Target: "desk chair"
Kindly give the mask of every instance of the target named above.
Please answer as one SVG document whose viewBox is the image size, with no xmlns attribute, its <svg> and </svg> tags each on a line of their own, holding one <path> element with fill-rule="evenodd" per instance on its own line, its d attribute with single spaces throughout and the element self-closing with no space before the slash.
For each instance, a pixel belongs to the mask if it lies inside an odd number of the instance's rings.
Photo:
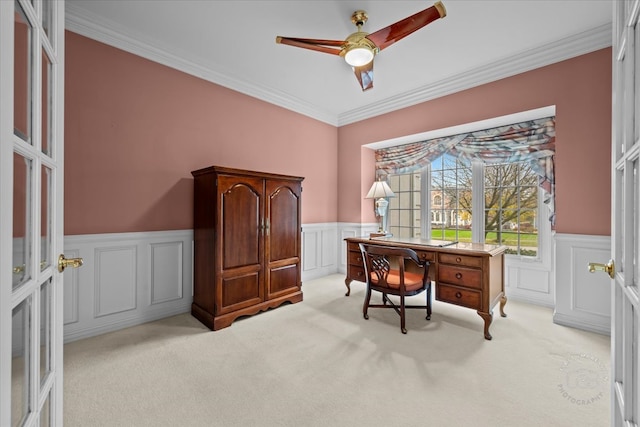
<svg viewBox="0 0 640 427">
<path fill-rule="evenodd" d="M 420 260 L 414 250 L 407 248 L 392 247 L 361 243 L 359 245 L 364 261 L 367 290 L 363 308 L 363 318 L 368 319 L 368 308 L 393 308 L 401 317 L 401 330 L 404 335 L 408 332 L 405 326 L 405 309 L 414 308 L 421 308 L 426 309 L 426 319 L 430 320 L 432 311 L 431 304 L 431 282 L 428 276 L 429 268 L 429 261 Z M 426 291 L 426 305 L 405 305 L 405 297 L 417 295 Z M 383 304 L 370 304 L 371 295 L 372 291 L 382 292 Z M 415 263 L 422 271 L 418 273 L 405 270 L 405 260 Z M 395 304 L 388 298 L 389 294 L 401 297 L 399 306 Z"/>
</svg>

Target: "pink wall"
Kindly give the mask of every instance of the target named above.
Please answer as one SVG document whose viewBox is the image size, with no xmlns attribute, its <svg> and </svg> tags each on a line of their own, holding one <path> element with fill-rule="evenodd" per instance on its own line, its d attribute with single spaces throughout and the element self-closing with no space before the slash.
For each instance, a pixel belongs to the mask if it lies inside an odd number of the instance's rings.
<svg viewBox="0 0 640 427">
<path fill-rule="evenodd" d="M 585 55 L 390 113 L 339 128 L 338 133 L 339 146 L 338 157 L 339 169 L 338 222 L 374 222 L 372 201 L 363 199 L 373 179 L 374 159 L 362 146 L 369 143 L 487 119 L 551 105 L 556 105 L 556 231 L 560 233 L 610 235 L 610 210 L 611 80 L 611 49 L 607 48 Z"/>
<path fill-rule="evenodd" d="M 363 199 L 374 178 L 374 155 L 364 144 L 495 117 L 556 104 L 557 147 L 556 160 L 556 231 L 562 233 L 609 235 L 610 207 L 608 195 L 596 199 L 592 196 L 609 194 L 610 182 L 611 86 L 611 49 L 602 50 L 336 129 L 332 126 L 127 53 L 67 31 L 66 43 L 65 166 L 65 235 L 183 229 L 192 228 L 192 170 L 217 165 L 304 176 L 302 221 L 306 224 L 324 222 L 375 222 L 371 200 Z"/>
<path fill-rule="evenodd" d="M 242 94 L 108 46 L 67 31 L 66 35 L 65 150 L 65 235 L 185 229 L 192 228 L 193 182 L 190 171 L 215 165 L 306 177 L 303 183 L 302 223 L 335 222 L 337 215 L 337 131 L 335 127 Z"/>
</svg>

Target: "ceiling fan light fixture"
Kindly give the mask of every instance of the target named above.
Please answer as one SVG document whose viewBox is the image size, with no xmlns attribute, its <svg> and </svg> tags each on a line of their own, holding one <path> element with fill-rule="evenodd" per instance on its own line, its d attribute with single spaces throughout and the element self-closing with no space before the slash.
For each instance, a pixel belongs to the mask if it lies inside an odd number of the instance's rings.
<svg viewBox="0 0 640 427">
<path fill-rule="evenodd" d="M 349 65 L 353 67 L 357 67 L 365 65 L 372 61 L 374 57 L 374 53 L 369 47 L 365 46 L 357 46 L 350 49 L 346 52 L 344 56 L 345 60 Z"/>
</svg>

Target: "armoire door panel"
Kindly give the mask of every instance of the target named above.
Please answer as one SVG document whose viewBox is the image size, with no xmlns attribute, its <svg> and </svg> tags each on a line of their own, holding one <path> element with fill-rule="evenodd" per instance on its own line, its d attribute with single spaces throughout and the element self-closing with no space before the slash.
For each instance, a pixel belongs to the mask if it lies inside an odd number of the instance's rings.
<svg viewBox="0 0 640 427">
<path fill-rule="evenodd" d="M 225 270 L 242 266 L 258 264 L 262 263 L 262 235 L 261 230 L 262 214 L 262 180 L 258 179 L 239 178 L 234 176 L 219 176 L 218 185 L 221 196 L 220 222 L 221 232 L 220 241 L 222 245 L 222 269 Z"/>
<path fill-rule="evenodd" d="M 268 241 L 268 258 L 269 262 L 297 256 L 300 249 L 301 231 L 301 227 L 299 215 L 300 197 L 300 187 L 299 183 L 269 181 L 267 184 L 267 216 L 269 220 Z"/>
</svg>

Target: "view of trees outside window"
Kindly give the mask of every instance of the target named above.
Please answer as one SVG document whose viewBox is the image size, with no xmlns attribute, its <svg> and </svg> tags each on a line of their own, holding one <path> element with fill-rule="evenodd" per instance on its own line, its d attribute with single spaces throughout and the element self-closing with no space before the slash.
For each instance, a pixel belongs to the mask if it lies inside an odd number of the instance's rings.
<svg viewBox="0 0 640 427">
<path fill-rule="evenodd" d="M 507 253 L 529 256 L 537 256 L 538 240 L 538 225 L 537 221 L 538 203 L 538 178 L 528 165 L 521 163 L 486 165 L 484 169 L 485 225 L 485 239 L 487 243 L 494 243 L 508 246 Z"/>
<path fill-rule="evenodd" d="M 470 161 L 462 160 L 448 154 L 444 154 L 431 163 L 431 207 L 430 211 L 431 221 L 431 234 L 433 239 L 452 241 L 471 242 L 472 210 L 472 170 Z"/>
<path fill-rule="evenodd" d="M 484 215 L 480 211 L 474 216 L 484 219 L 484 242 L 490 244 L 499 244 L 508 246 L 506 253 L 534 257 L 538 256 L 538 177 L 526 163 L 482 164 L 484 179 L 483 183 L 473 183 L 473 166 L 470 161 L 445 154 L 432 162 L 430 168 L 430 184 L 425 193 L 430 195 L 429 206 L 422 206 L 420 202 L 420 193 L 422 182 L 420 172 L 389 176 L 389 185 L 397 196 L 390 199 L 388 215 L 388 229 L 394 236 L 405 237 L 421 237 L 421 216 L 430 219 L 431 238 L 439 240 L 472 242 L 473 215 L 473 194 L 484 194 Z M 473 187 L 484 184 L 483 189 Z M 421 212 L 428 209 L 428 215 Z"/>
</svg>

